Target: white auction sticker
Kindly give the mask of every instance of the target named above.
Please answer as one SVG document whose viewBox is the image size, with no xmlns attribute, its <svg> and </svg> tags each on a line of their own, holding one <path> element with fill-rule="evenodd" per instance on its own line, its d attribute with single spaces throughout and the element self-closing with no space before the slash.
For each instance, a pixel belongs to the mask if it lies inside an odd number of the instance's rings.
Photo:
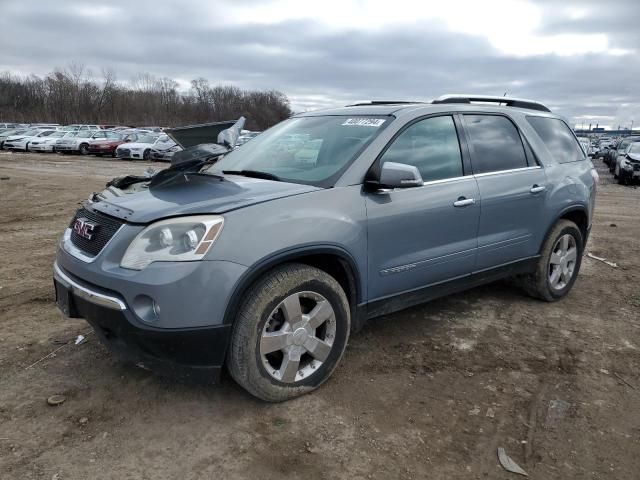
<svg viewBox="0 0 640 480">
<path fill-rule="evenodd" d="M 378 127 L 382 125 L 385 121 L 385 119 L 377 118 L 349 118 L 341 125 L 354 126 L 359 126 Z"/>
</svg>

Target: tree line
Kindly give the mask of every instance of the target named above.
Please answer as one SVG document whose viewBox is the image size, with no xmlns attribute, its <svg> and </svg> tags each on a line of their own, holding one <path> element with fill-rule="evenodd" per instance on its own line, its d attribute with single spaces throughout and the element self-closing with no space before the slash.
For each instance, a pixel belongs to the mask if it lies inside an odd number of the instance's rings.
<svg viewBox="0 0 640 480">
<path fill-rule="evenodd" d="M 287 118 L 292 114 L 288 98 L 278 91 L 245 90 L 234 86 L 211 86 L 206 79 L 199 78 L 192 81 L 190 89 L 186 92 L 179 91 L 179 84 L 170 78 L 141 74 L 128 83 L 119 83 L 111 70 L 103 70 L 98 77 L 82 66 L 73 64 L 63 69 L 58 68 L 45 76 L 19 76 L 7 72 L 0 74 L 0 122 L 71 124 L 75 123 L 142 126 L 176 126 L 236 119 L 243 115 L 248 119 L 245 128 L 253 130 L 263 130 Z"/>
</svg>

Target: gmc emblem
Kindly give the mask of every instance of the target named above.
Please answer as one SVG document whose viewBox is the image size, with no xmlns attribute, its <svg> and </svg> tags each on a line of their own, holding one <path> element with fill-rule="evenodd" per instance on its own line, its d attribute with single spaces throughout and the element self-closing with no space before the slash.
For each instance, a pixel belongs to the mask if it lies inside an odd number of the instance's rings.
<svg viewBox="0 0 640 480">
<path fill-rule="evenodd" d="M 79 218 L 75 220 L 73 227 L 73 231 L 78 235 L 88 240 L 91 240 L 95 231 L 98 227 L 98 224 L 92 222 L 86 218 Z"/>
</svg>

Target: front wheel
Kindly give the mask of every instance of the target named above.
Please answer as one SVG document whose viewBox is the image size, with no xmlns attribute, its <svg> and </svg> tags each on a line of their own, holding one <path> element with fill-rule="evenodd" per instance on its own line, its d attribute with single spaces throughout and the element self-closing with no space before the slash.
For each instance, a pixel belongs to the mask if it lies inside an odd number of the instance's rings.
<svg viewBox="0 0 640 480">
<path fill-rule="evenodd" d="M 619 186 L 620 185 L 626 185 L 629 183 L 628 180 L 627 176 L 623 170 L 619 170 L 618 168 L 618 174 L 616 178 L 617 178 Z"/>
<path fill-rule="evenodd" d="M 232 377 L 251 394 L 265 401 L 278 402 L 299 396 L 317 388 L 329 378 L 343 355 L 348 339 L 350 328 L 350 310 L 346 295 L 338 282 L 324 271 L 303 264 L 286 264 L 271 271 L 261 278 L 246 294 L 234 323 L 227 364 Z"/>
<path fill-rule="evenodd" d="M 143 159 L 149 161 L 151 157 L 151 153 L 149 149 L 146 149 L 143 154 Z"/>
<path fill-rule="evenodd" d="M 576 280 L 581 264 L 584 245 L 582 233 L 575 223 L 568 220 L 559 220 L 553 228 L 545 241 L 534 273 L 524 276 L 522 284 L 526 292 L 536 298 L 550 302 L 561 299 L 568 294 Z"/>
</svg>

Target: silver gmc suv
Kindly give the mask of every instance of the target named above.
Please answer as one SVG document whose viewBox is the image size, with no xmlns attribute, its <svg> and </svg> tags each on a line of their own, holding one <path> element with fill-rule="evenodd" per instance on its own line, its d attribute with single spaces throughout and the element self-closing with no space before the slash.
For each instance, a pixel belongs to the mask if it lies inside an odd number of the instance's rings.
<svg viewBox="0 0 640 480">
<path fill-rule="evenodd" d="M 220 132 L 218 145 L 198 147 L 201 154 L 174 158 L 170 167 L 149 177 L 125 177 L 109 183 L 107 190 L 92 195 L 79 209 L 60 241 L 54 271 L 57 304 L 67 316 L 86 318 L 104 344 L 123 358 L 159 372 L 217 382 L 223 367 L 251 394 L 268 401 L 281 401 L 313 390 L 329 378 L 343 355 L 350 334 L 369 319 L 504 277 L 513 277 L 530 295 L 548 302 L 566 297 L 576 280 L 590 229 L 598 177 L 574 134 L 565 121 L 538 102 L 511 98 L 449 95 L 429 103 L 375 102 L 293 116 L 234 150 L 230 132 Z"/>
</svg>

